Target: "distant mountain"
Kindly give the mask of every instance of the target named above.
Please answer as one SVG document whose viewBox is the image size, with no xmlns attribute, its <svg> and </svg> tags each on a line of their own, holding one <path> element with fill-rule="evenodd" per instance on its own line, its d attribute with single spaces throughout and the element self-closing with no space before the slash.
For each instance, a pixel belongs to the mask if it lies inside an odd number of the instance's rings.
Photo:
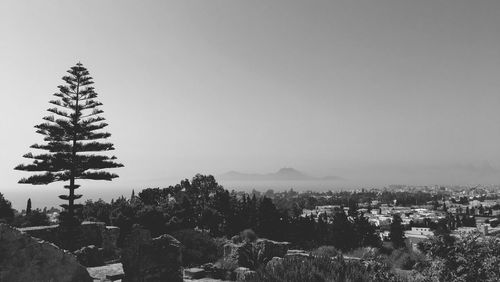
<svg viewBox="0 0 500 282">
<path fill-rule="evenodd" d="M 229 181 L 295 181 L 318 180 L 342 180 L 342 178 L 336 176 L 318 177 L 314 177 L 306 174 L 293 168 L 286 167 L 281 169 L 274 173 L 262 174 L 257 174 L 243 173 L 235 171 L 231 171 L 224 174 L 218 176 L 219 179 Z"/>
</svg>

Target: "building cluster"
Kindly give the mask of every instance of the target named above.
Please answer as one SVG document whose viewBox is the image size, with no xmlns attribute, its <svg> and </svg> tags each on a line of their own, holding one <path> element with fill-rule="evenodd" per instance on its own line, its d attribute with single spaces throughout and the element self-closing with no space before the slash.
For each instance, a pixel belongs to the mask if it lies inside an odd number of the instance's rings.
<svg viewBox="0 0 500 282">
<path fill-rule="evenodd" d="M 429 226 L 444 221 L 451 230 L 451 235 L 458 236 L 472 232 L 479 232 L 485 236 L 500 236 L 500 199 L 492 194 L 489 190 L 481 190 L 486 193 L 478 194 L 483 198 L 477 198 L 477 190 L 464 192 L 464 190 L 457 189 L 448 195 L 447 200 L 443 197 L 442 200 L 438 201 L 438 206 L 430 202 L 425 205 L 413 206 L 402 206 L 387 204 L 382 204 L 377 201 L 360 204 L 356 212 L 363 215 L 375 228 L 382 240 L 388 240 L 389 238 L 391 224 L 395 215 L 399 215 L 401 219 L 401 223 L 405 229 L 405 237 L 409 245 L 416 250 L 418 243 L 435 235 L 435 231 Z M 312 218 L 318 221 L 321 216 L 331 223 L 336 212 L 343 212 L 348 216 L 350 213 L 349 208 L 338 205 L 324 205 L 317 206 L 313 209 L 303 209 L 301 216 Z M 455 218 L 466 217 L 473 220 L 471 226 L 461 226 L 455 224 Z M 490 199 L 485 199 L 485 197 L 490 197 Z"/>
<path fill-rule="evenodd" d="M 392 222 L 393 216 L 397 214 L 401 217 L 403 225 L 409 227 L 411 223 L 415 224 L 424 223 L 425 220 L 429 220 L 436 223 L 438 220 L 446 218 L 446 214 L 442 211 L 432 210 L 428 207 L 424 206 L 409 207 L 391 206 L 382 203 L 378 208 L 361 208 L 357 209 L 357 213 L 360 214 L 367 218 L 370 223 L 375 226 L 382 229 L 388 228 Z M 331 220 L 336 212 L 345 212 L 347 215 L 350 209 L 346 207 L 343 208 L 338 205 L 326 205 L 324 206 L 316 206 L 315 209 L 303 209 L 301 216 L 304 217 L 311 217 L 318 221 L 320 216 L 326 216 L 326 219 L 331 222 Z"/>
</svg>

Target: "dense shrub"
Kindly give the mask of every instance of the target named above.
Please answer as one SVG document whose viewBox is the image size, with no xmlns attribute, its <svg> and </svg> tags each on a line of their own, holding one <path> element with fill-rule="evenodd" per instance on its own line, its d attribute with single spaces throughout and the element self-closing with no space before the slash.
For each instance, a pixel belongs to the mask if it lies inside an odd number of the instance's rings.
<svg viewBox="0 0 500 282">
<path fill-rule="evenodd" d="M 285 258 L 282 263 L 271 267 L 262 267 L 258 269 L 256 277 L 251 282 L 313 282 L 354 281 L 365 282 L 372 281 L 398 281 L 399 279 L 393 274 L 392 274 L 387 266 L 379 262 L 373 261 L 366 264 L 357 261 L 353 262 L 343 260 L 340 255 L 335 258 L 323 257 L 301 258 L 295 257 Z"/>
<path fill-rule="evenodd" d="M 218 258 L 218 247 L 217 243 L 209 234 L 190 229 L 184 229 L 172 233 L 172 237 L 173 236 L 182 243 L 182 260 L 183 266 L 188 266 L 199 265 L 210 262 L 216 261 Z"/>
<path fill-rule="evenodd" d="M 17 214 L 14 219 L 12 223 L 13 226 L 20 227 L 44 226 L 50 225 L 49 219 L 46 213 L 39 209 L 36 209 L 31 211 L 28 215 L 25 215 Z"/>
<path fill-rule="evenodd" d="M 435 236 L 428 240 L 421 243 L 418 247 L 431 258 L 430 262 L 430 266 L 422 271 L 426 276 L 435 280 L 444 281 L 500 281 L 500 239 L 493 237 L 484 237 L 479 233 L 473 233 L 469 234 L 462 234 L 462 236 L 454 237 L 445 235 L 441 236 Z"/>
</svg>

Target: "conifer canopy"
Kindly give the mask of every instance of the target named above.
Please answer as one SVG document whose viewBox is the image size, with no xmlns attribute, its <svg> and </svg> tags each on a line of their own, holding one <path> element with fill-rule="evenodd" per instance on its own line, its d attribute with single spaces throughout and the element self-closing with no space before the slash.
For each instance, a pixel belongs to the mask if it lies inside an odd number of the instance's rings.
<svg viewBox="0 0 500 282">
<path fill-rule="evenodd" d="M 61 205 L 72 218 L 75 209 L 74 200 L 79 199 L 83 195 L 76 195 L 73 191 L 80 186 L 75 184 L 75 179 L 110 180 L 119 176 L 104 169 L 122 167 L 122 164 L 115 162 L 116 157 L 105 154 L 100 154 L 96 152 L 110 151 L 114 150 L 113 143 L 102 141 L 112 135 L 101 130 L 108 125 L 101 116 L 103 112 L 99 107 L 103 105 L 96 100 L 97 94 L 92 86 L 93 82 L 87 70 L 80 62 L 66 71 L 70 74 L 63 77 L 65 84 L 58 86 L 59 92 L 52 94 L 57 98 L 48 102 L 54 107 L 47 109 L 50 115 L 43 117 L 44 122 L 35 126 L 36 132 L 44 136 L 44 144 L 32 144 L 31 148 L 45 152 L 40 154 L 28 153 L 22 157 L 32 160 L 32 164 L 21 164 L 15 167 L 16 170 L 30 171 L 36 173 L 26 178 L 22 178 L 19 183 L 42 185 L 58 181 L 70 181 L 69 185 L 63 187 L 69 190 L 69 195 L 59 195 L 61 199 L 68 201 L 68 205 Z"/>
</svg>

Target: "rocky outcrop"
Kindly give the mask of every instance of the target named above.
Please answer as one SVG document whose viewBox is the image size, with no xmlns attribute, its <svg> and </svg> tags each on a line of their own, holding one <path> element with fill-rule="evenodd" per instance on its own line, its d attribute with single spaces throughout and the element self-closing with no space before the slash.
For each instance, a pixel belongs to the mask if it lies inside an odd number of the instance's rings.
<svg viewBox="0 0 500 282">
<path fill-rule="evenodd" d="M 158 281 L 183 282 L 181 258 L 180 242 L 171 236 L 165 234 L 156 238 L 151 238 L 150 232 L 135 225 L 130 235 L 125 239 L 124 246 L 122 250 L 122 259 L 123 269 L 125 273 L 124 281 Z"/>
<path fill-rule="evenodd" d="M 258 264 L 258 259 L 257 261 L 258 254 L 254 244 L 247 242 L 238 244 L 232 243 L 227 243 L 224 247 L 223 254 L 224 252 L 224 260 L 229 264 L 243 267 L 256 268 Z"/>
<path fill-rule="evenodd" d="M 290 243 L 286 242 L 279 242 L 266 239 L 259 239 L 254 242 L 234 243 L 227 243 L 224 247 L 223 251 L 224 259 L 239 266 L 246 267 L 253 269 L 257 268 L 259 265 L 264 264 L 274 257 L 283 257 L 287 253 Z"/>
<path fill-rule="evenodd" d="M 5 224 L 0 224 L 0 281 L 19 282 L 31 281 L 35 282 L 54 281 L 63 282 L 67 281 L 78 282 L 92 281 L 86 269 L 78 263 L 76 257 L 68 251 L 63 250 L 52 244 L 32 237 L 27 234 Z"/>
<path fill-rule="evenodd" d="M 258 261 L 265 263 L 274 257 L 283 257 L 287 252 L 291 243 L 285 242 L 279 242 L 266 239 L 258 239 L 255 243 L 256 247 L 258 250 Z"/>
</svg>

